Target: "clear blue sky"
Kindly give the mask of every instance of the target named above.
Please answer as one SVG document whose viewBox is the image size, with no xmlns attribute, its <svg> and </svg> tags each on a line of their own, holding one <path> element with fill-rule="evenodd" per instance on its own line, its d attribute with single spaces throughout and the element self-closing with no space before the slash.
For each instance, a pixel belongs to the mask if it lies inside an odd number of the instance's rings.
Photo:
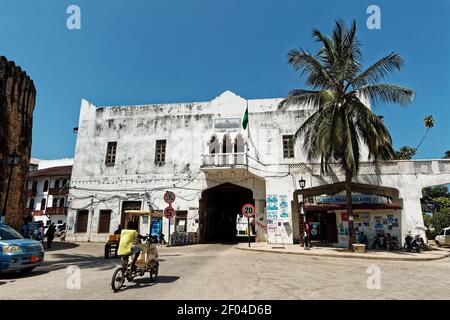
<svg viewBox="0 0 450 320">
<path fill-rule="evenodd" d="M 418 93 L 415 103 L 407 108 L 387 105 L 376 108 L 375 112 L 384 116 L 397 148 L 403 145 L 415 146 L 424 134 L 423 117 L 432 113 L 437 123 L 425 141 L 416 158 L 440 158 L 450 147 L 450 0 L 419 1 L 309 0 L 131 0 L 124 1 L 107 0 L 0 0 L 0 53 L 23 67 L 34 80 L 38 93 L 34 117 L 33 146 L 32 153 L 34 157 L 47 159 L 73 156 L 76 136 L 72 132 L 72 128 L 77 126 L 81 98 L 85 98 L 98 105 L 137 104 L 210 100 L 225 90 L 231 90 L 246 98 L 285 97 L 291 88 L 304 87 L 304 82 L 287 64 L 286 55 L 289 49 L 300 47 L 315 51 L 318 45 L 311 40 L 311 30 L 316 27 L 328 34 L 332 29 L 334 20 L 340 17 L 347 21 L 357 20 L 366 64 L 392 51 L 398 51 L 407 61 L 403 71 L 390 77 L 389 81 L 411 87 Z M 71 3 L 81 6 L 82 30 L 71 30 L 66 29 L 66 9 Z M 381 7 L 382 30 L 370 30 L 366 28 L 367 6 L 374 3 Z"/>
</svg>

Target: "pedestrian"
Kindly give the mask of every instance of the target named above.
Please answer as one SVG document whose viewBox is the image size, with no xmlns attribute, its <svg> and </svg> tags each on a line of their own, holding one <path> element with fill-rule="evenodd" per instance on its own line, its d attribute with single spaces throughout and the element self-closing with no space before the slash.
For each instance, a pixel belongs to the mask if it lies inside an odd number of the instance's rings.
<svg viewBox="0 0 450 320">
<path fill-rule="evenodd" d="M 56 232 L 56 228 L 54 223 L 51 223 L 51 224 L 48 229 L 46 234 L 47 240 L 47 248 L 50 249 Z"/>
<path fill-rule="evenodd" d="M 32 238 L 31 235 L 31 229 L 29 223 L 32 222 L 32 217 L 30 216 L 26 216 L 24 222 L 20 228 L 20 232 L 23 237 L 26 238 Z"/>
<path fill-rule="evenodd" d="M 41 244 L 44 240 L 44 236 L 45 232 L 44 225 L 43 221 L 39 221 L 38 223 L 39 227 L 38 225 L 36 240 L 41 242 Z"/>
</svg>

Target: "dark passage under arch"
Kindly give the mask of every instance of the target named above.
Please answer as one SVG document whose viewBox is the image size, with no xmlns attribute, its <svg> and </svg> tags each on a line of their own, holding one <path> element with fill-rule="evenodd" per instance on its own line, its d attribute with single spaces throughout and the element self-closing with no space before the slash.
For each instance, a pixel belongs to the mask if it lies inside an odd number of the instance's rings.
<svg viewBox="0 0 450 320">
<path fill-rule="evenodd" d="M 205 243 L 212 242 L 233 242 L 237 241 L 236 234 L 236 222 L 237 214 L 241 212 L 242 206 L 246 203 L 250 203 L 254 204 L 253 192 L 249 189 L 229 183 L 225 183 L 216 187 L 203 191 L 201 201 L 200 199 L 199 218 L 200 227 L 199 234 L 199 242 Z"/>
</svg>

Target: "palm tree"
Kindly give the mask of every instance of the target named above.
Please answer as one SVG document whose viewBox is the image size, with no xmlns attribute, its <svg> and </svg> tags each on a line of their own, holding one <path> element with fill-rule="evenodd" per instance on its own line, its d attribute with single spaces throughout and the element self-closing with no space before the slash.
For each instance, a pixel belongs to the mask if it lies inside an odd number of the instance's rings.
<svg viewBox="0 0 450 320">
<path fill-rule="evenodd" d="M 445 153 L 443 158 L 446 159 L 450 159 L 450 150 L 447 150 Z"/>
<path fill-rule="evenodd" d="M 434 120 L 432 116 L 433 115 L 429 115 L 424 118 L 424 124 L 427 129 L 425 134 L 420 142 L 416 148 L 415 147 L 416 151 L 417 151 L 419 147 L 420 147 L 427 135 L 430 129 L 434 127 Z"/>
<path fill-rule="evenodd" d="M 412 158 L 416 153 L 417 149 L 412 147 L 406 146 L 402 146 L 397 152 L 396 150 L 395 159 L 400 160 L 411 160 Z"/>
<path fill-rule="evenodd" d="M 356 21 L 348 29 L 342 21 L 337 21 L 331 38 L 322 34 L 319 30 L 313 30 L 313 38 L 322 45 L 316 56 L 302 49 L 295 49 L 288 52 L 289 63 L 302 75 L 306 76 L 306 84 L 312 88 L 309 90 L 295 89 L 290 92 L 288 97 L 281 102 L 279 107 L 295 104 L 307 104 L 314 108 L 314 112 L 301 126 L 295 134 L 296 139 L 303 135 L 304 139 L 303 146 L 307 153 L 308 161 L 314 162 L 320 160 L 322 172 L 329 171 L 331 162 L 338 164 L 345 174 L 347 211 L 349 215 L 349 249 L 355 241 L 351 188 L 352 178 L 358 174 L 361 148 L 366 146 L 369 153 L 369 159 L 374 161 L 394 158 L 391 137 L 382 120 L 370 110 L 366 102 L 367 98 L 374 105 L 382 103 L 394 103 L 405 105 L 411 103 L 415 95 L 413 91 L 401 86 L 380 82 L 386 75 L 395 70 L 400 70 L 404 63 L 403 59 L 396 53 L 390 53 L 362 72 L 361 62 L 362 58 L 361 44 L 356 35 Z"/>
</svg>

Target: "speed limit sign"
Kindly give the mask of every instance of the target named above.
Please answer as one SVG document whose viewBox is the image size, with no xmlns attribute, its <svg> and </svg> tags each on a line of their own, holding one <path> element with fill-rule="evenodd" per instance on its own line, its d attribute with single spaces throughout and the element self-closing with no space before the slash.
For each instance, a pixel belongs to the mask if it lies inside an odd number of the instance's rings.
<svg viewBox="0 0 450 320">
<path fill-rule="evenodd" d="M 168 191 L 164 194 L 163 199 L 166 203 L 170 204 L 174 202 L 176 198 L 175 193 L 170 191 Z"/>
<path fill-rule="evenodd" d="M 242 208 L 242 214 L 248 218 L 249 218 L 255 215 L 256 211 L 254 205 L 249 203 L 247 204 L 245 204 Z"/>
<path fill-rule="evenodd" d="M 176 210 L 172 207 L 170 206 L 165 208 L 163 214 L 164 212 L 164 216 L 168 219 L 171 219 L 175 217 L 176 213 Z"/>
</svg>

